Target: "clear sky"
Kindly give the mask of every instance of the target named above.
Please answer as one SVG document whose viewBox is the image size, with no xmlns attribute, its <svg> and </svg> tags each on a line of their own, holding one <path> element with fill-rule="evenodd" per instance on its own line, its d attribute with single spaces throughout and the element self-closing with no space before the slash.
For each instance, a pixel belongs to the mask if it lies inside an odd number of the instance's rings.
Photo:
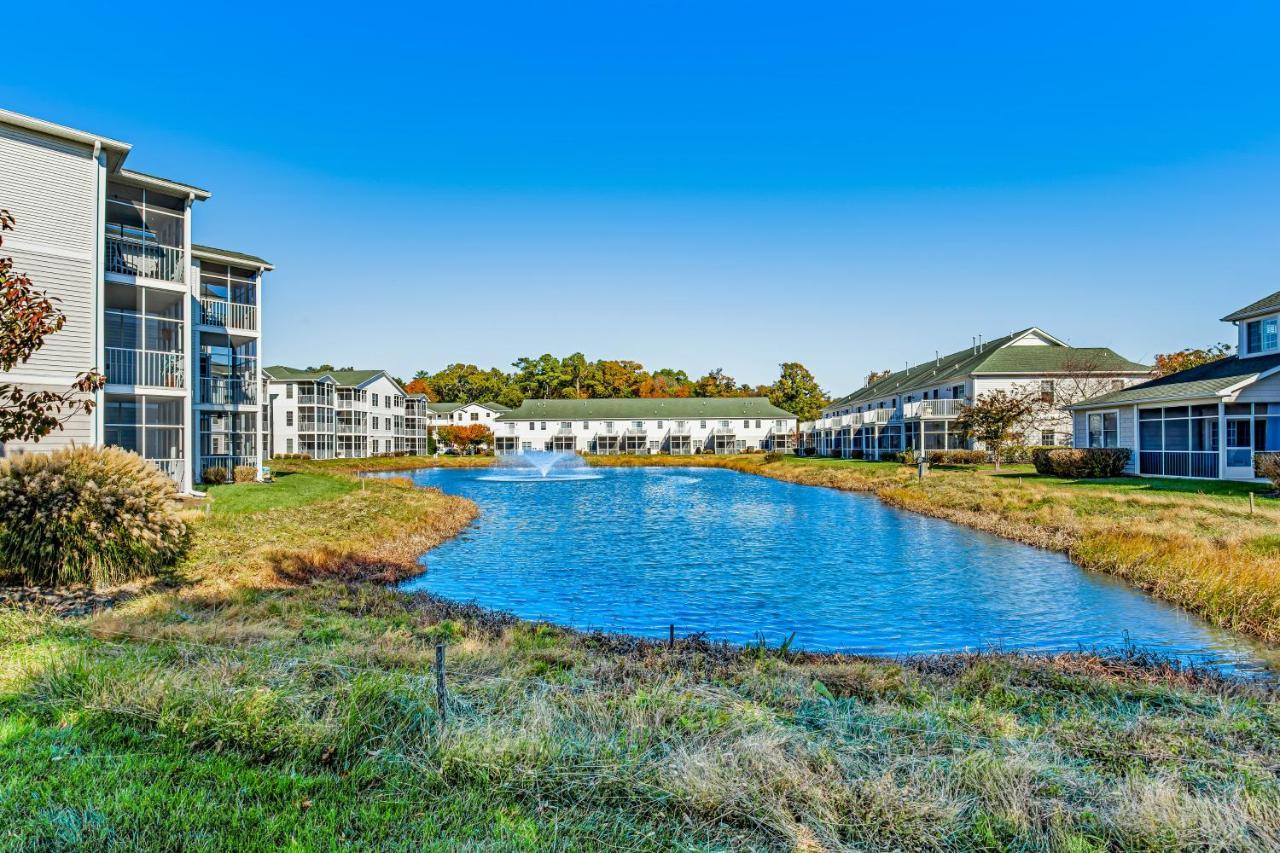
<svg viewBox="0 0 1280 853">
<path fill-rule="evenodd" d="M 770 382 L 781 360 L 806 362 L 830 392 L 849 392 L 871 368 L 895 367 L 1033 324 L 1079 345 L 1108 345 L 1133 358 L 1230 337 L 1217 318 L 1280 287 L 1280 6 L 1274 3 L 768 4 L 691 2 L 422 4 L 292 8 L 261 4 L 166 4 L 135 10 L 25 3 L 4 10 L 7 52 L 0 106 L 133 142 L 132 167 L 204 186 L 215 195 L 198 210 L 196 240 L 266 256 L 277 265 L 265 295 L 264 361 L 383 367 L 402 375 L 456 361 L 505 366 L 520 354 L 579 352 L 701 372 L 719 365 L 742 381 Z"/>
</svg>

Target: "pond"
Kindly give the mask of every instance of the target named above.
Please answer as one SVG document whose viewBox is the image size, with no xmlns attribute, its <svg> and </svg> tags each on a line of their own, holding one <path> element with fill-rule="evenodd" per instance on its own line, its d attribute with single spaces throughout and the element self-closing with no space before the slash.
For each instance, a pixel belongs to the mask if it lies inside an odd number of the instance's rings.
<svg viewBox="0 0 1280 853">
<path fill-rule="evenodd" d="M 485 469 L 427 469 L 411 473 L 415 483 L 473 499 L 483 511 L 476 525 L 421 558 L 426 571 L 401 586 L 567 626 L 665 638 L 672 623 L 680 635 L 702 631 L 711 639 L 776 644 L 794 634 L 793 649 L 900 655 L 994 648 L 1040 652 L 1117 648 L 1129 644 L 1182 659 L 1234 669 L 1256 669 L 1261 651 L 1247 641 L 1103 575 L 1087 572 L 1060 555 L 890 507 L 873 497 L 787 483 L 717 468 L 594 468 L 589 476 L 554 480 L 500 477 Z"/>
</svg>

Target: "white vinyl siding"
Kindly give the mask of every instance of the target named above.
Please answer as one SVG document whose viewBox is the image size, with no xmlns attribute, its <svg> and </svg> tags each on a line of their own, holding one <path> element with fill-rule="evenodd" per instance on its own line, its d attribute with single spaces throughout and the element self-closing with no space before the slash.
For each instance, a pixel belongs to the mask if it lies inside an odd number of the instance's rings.
<svg viewBox="0 0 1280 853">
<path fill-rule="evenodd" d="M 98 165 L 88 147 L 65 143 L 9 127 L 0 127 L 0 202 L 16 219 L 15 230 L 5 234 L 4 252 L 15 259 L 15 271 L 29 274 L 36 288 L 56 298 L 67 320 L 62 331 L 49 337 L 44 347 L 14 373 L 21 378 L 63 386 L 82 372 L 99 365 L 95 344 L 98 277 L 94 265 L 94 251 L 100 226 L 98 222 Z"/>
</svg>

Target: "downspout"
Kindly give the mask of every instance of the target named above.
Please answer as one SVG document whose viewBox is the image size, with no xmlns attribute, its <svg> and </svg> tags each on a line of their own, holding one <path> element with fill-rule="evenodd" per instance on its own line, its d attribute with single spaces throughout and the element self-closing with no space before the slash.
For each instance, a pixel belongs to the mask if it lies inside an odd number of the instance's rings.
<svg viewBox="0 0 1280 853">
<path fill-rule="evenodd" d="M 93 155 L 96 191 L 95 233 L 93 243 L 94 295 L 94 312 L 93 355 L 94 369 L 105 369 L 105 258 L 103 246 L 105 240 L 106 158 L 100 141 L 95 141 Z M 95 446 L 101 446 L 105 441 L 104 413 L 105 405 L 105 386 L 94 392 L 95 410 L 91 420 L 90 442 Z"/>
</svg>

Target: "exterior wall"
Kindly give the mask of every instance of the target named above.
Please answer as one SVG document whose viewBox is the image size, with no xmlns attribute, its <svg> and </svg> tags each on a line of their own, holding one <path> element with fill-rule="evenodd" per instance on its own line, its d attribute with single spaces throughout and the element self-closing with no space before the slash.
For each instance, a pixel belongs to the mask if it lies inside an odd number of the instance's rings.
<svg viewBox="0 0 1280 853">
<path fill-rule="evenodd" d="M 1265 402 L 1272 403 L 1280 403 L 1280 374 L 1261 379 L 1241 389 L 1232 402 L 1245 403 Z"/>
<path fill-rule="evenodd" d="M 65 391 L 80 373 L 102 365 L 99 331 L 101 292 L 99 249 L 102 231 L 100 194 L 105 182 L 105 168 L 89 147 L 0 124 L 0 202 L 16 219 L 15 230 L 5 234 L 3 252 L 14 257 L 15 271 L 29 274 L 36 288 L 56 298 L 66 318 L 64 329 L 51 336 L 30 361 L 6 376 L 6 380 L 34 389 Z M 4 450 L 49 450 L 76 444 L 93 444 L 100 440 L 98 413 L 71 417 L 62 431 L 56 431 L 37 444 L 10 443 Z"/>
<path fill-rule="evenodd" d="M 348 408 L 335 408 L 334 429 L 332 435 L 334 454 L 354 458 L 415 450 L 407 431 L 405 394 L 395 383 L 385 376 L 380 376 L 358 387 L 365 392 L 364 399 L 356 401 Z M 302 437 L 298 430 L 299 421 L 297 381 L 269 380 L 271 445 L 268 452 L 273 455 L 302 452 Z M 353 433 L 338 433 L 337 423 L 354 415 L 363 415 L 364 431 Z M 338 396 L 348 386 L 336 386 L 335 403 Z M 425 452 L 426 438 L 423 434 L 419 452 Z M 339 453 L 339 449 L 349 444 L 356 449 Z M 288 397 L 288 385 L 294 385 L 293 398 Z M 293 424 L 289 423 L 291 413 Z"/>
<path fill-rule="evenodd" d="M 405 417 L 405 403 L 403 390 L 386 376 L 380 376 L 360 386 L 367 392 L 366 409 L 369 426 L 367 432 L 368 442 L 367 451 L 369 455 L 403 451 L 405 435 L 404 421 Z"/>
<path fill-rule="evenodd" d="M 782 419 L 644 419 L 639 421 L 644 432 L 644 453 L 668 453 L 670 437 L 681 422 L 687 427 L 691 447 L 704 448 L 714 447 L 715 430 L 721 427 L 721 421 L 727 420 L 736 442 L 743 442 L 742 449 L 764 449 L 770 436 L 776 432 L 794 433 L 797 422 L 794 417 Z M 503 416 L 494 426 L 495 441 L 514 436 L 520 443 L 520 450 L 549 450 L 553 437 L 568 435 L 574 438 L 577 452 L 592 452 L 597 436 L 615 435 L 621 441 L 634 426 L 632 420 L 594 421 L 549 421 L 518 419 Z M 611 434 L 607 428 L 610 423 L 614 427 Z M 561 431 L 567 422 L 567 434 Z"/>
</svg>

